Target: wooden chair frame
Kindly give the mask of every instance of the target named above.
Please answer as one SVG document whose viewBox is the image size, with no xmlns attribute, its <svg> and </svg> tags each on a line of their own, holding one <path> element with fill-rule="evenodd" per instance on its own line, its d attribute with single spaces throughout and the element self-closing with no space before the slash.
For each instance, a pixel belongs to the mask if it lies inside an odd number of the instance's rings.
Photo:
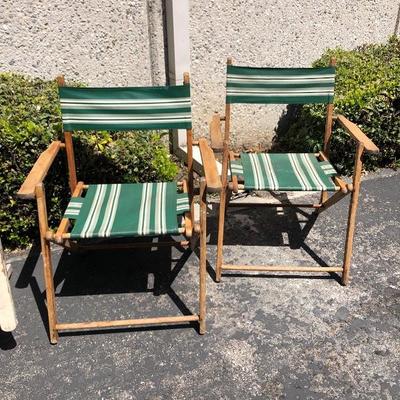
<svg viewBox="0 0 400 400">
<path fill-rule="evenodd" d="M 38 214 L 41 247 L 43 262 L 49 329 L 50 343 L 57 344 L 59 330 L 78 330 L 102 328 L 112 328 L 141 325 L 174 324 L 198 322 L 200 334 L 204 334 L 206 329 L 205 323 L 206 307 L 206 185 L 206 179 L 200 179 L 200 220 L 198 224 L 194 220 L 194 192 L 193 157 L 193 138 L 192 129 L 186 129 L 188 149 L 187 161 L 188 173 L 188 179 L 177 183 L 183 191 L 189 194 L 190 211 L 185 213 L 182 225 L 179 231 L 186 239 L 181 241 L 157 242 L 144 243 L 140 242 L 98 245 L 80 245 L 78 241 L 71 240 L 69 231 L 72 222 L 67 218 L 63 218 L 56 229 L 49 229 L 44 183 L 43 182 L 53 162 L 60 150 L 64 150 L 67 158 L 69 185 L 73 197 L 79 196 L 89 187 L 77 178 L 72 136 L 72 132 L 64 131 L 64 142 L 54 140 L 45 151 L 38 158 L 18 192 L 17 196 L 22 199 L 36 199 Z M 51 252 L 51 242 L 69 250 L 83 249 L 87 250 L 108 249 L 128 249 L 142 247 L 177 246 L 194 248 L 200 238 L 199 298 L 199 314 L 132 319 L 60 323 L 57 318 L 55 293 Z M 58 76 L 57 81 L 59 86 L 64 86 L 64 76 Z M 184 73 L 184 84 L 189 84 L 189 73 Z"/>
<path fill-rule="evenodd" d="M 230 182 L 228 178 L 228 168 L 229 160 L 239 159 L 240 155 L 230 150 L 230 135 L 231 105 L 227 103 L 225 107 L 225 116 L 220 116 L 217 112 L 213 115 L 210 126 L 211 149 L 203 138 L 200 147 L 202 153 L 205 175 L 213 184 L 213 190 L 221 193 L 220 194 L 216 271 L 216 282 L 221 280 L 222 271 L 228 270 L 243 271 L 273 271 L 296 272 L 337 272 L 342 273 L 342 284 L 347 286 L 349 279 L 353 243 L 362 169 L 362 157 L 364 152 L 378 153 L 379 149 L 357 126 L 342 115 L 334 115 L 334 104 L 327 104 L 323 150 L 316 155 L 320 161 L 329 160 L 329 149 L 333 123 L 337 121 L 356 143 L 356 148 L 352 183 L 348 184 L 340 177 L 335 177 L 334 181 L 338 190 L 331 196 L 325 191 L 321 192 L 320 202 L 313 204 L 262 203 L 263 206 L 280 207 L 310 207 L 316 209 L 317 214 L 329 208 L 350 193 L 351 197 L 348 214 L 343 265 L 322 267 L 322 266 L 266 265 L 235 265 L 223 263 L 224 224 L 231 193 L 245 188 L 238 183 L 237 176 L 233 176 Z M 215 158 L 212 149 L 216 152 L 222 152 L 222 172 L 220 181 L 218 175 Z M 227 64 L 232 66 L 232 58 L 228 58 Z M 335 60 L 331 59 L 330 65 L 335 67 Z M 221 125 L 224 121 L 224 133 L 222 133 Z M 242 206 L 254 204 L 241 204 Z"/>
</svg>

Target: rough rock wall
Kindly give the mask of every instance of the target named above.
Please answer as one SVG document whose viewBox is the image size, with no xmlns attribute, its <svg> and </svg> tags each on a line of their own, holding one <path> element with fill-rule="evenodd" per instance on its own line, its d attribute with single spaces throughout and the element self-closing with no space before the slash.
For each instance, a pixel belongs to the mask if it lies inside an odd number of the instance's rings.
<svg viewBox="0 0 400 400">
<path fill-rule="evenodd" d="M 213 110 L 223 111 L 226 57 L 230 54 L 238 64 L 260 66 L 308 66 L 328 47 L 340 46 L 351 48 L 366 42 L 384 41 L 395 29 L 399 6 L 396 0 L 336 0 L 329 2 L 322 0 L 220 0 L 192 1 L 190 10 L 191 42 L 191 80 L 193 87 L 193 112 L 196 136 L 208 135 L 208 121 Z M 163 85 L 166 81 L 165 61 L 166 57 L 163 10 L 164 0 L 80 0 L 66 2 L 61 0 L 1 0 L 0 5 L 0 71 L 17 71 L 48 78 L 64 73 L 67 79 L 74 79 L 93 85 Z M 283 108 L 279 106 L 235 106 L 232 124 L 235 145 L 255 145 L 268 146 Z"/>
<path fill-rule="evenodd" d="M 138 85 L 165 84 L 165 63 L 161 0 L 82 0 L 78 1 L 50 0 L 1 0 L 0 5 L 0 71 L 19 71 L 35 76 L 51 78 L 62 72 L 67 78 L 74 79 L 93 85 Z"/>
<path fill-rule="evenodd" d="M 384 42 L 395 30 L 400 2 L 392 0 L 337 0 L 328 2 L 324 0 L 300 0 L 296 1 L 278 0 L 212 0 L 207 2 L 191 1 L 191 53 L 195 130 L 197 134 L 204 135 L 208 133 L 207 121 L 214 110 L 223 112 L 225 91 L 225 65 L 227 56 L 232 56 L 235 64 L 255 66 L 309 66 L 326 48 L 340 46 L 350 49 L 367 42 Z M 257 143 L 267 147 L 283 109 L 279 106 L 245 106 L 234 106 L 232 123 L 233 141 L 237 146 L 244 145 L 253 146 Z"/>
</svg>

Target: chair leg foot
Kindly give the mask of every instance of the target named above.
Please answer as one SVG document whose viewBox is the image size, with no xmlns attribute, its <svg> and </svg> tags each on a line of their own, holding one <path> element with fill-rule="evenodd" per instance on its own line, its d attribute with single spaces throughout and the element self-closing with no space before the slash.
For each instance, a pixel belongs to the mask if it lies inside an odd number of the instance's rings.
<svg viewBox="0 0 400 400">
<path fill-rule="evenodd" d="M 204 335 L 206 332 L 206 324 L 204 319 L 199 321 L 199 333 L 200 335 Z"/>
<path fill-rule="evenodd" d="M 51 331 L 50 332 L 50 343 L 54 345 L 58 343 L 59 335 L 58 336 L 58 332 L 57 330 L 53 330 Z"/>
<path fill-rule="evenodd" d="M 221 279 L 222 272 L 220 266 L 219 268 L 217 264 L 216 271 L 215 281 L 218 283 L 220 283 Z"/>
<path fill-rule="evenodd" d="M 347 286 L 349 283 L 349 276 L 348 276 L 343 273 L 343 275 L 341 281 L 341 282 L 343 286 Z"/>
</svg>

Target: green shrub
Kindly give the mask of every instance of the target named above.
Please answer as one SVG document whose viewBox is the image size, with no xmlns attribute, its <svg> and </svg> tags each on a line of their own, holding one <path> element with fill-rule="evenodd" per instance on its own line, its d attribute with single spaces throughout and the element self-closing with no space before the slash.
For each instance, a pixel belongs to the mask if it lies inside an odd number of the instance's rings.
<svg viewBox="0 0 400 400">
<path fill-rule="evenodd" d="M 327 66 L 331 57 L 336 57 L 337 71 L 334 106 L 336 112 L 344 115 L 359 126 L 369 138 L 373 140 L 380 149 L 380 154 L 366 156 L 364 166 L 366 170 L 373 170 L 379 167 L 390 167 L 395 168 L 400 166 L 400 41 L 397 36 L 392 38 L 385 44 L 374 44 L 362 46 L 350 51 L 344 50 L 339 48 L 328 50 L 312 65 L 316 66 Z M 317 151 L 322 149 L 326 110 L 326 105 L 305 105 L 294 107 L 288 107 L 288 115 L 284 117 L 292 120 L 288 129 L 278 129 L 275 139 L 274 147 L 284 151 Z M 344 131 L 335 124 L 331 142 L 331 159 L 341 173 L 351 175 L 353 168 L 354 143 Z"/>
<path fill-rule="evenodd" d="M 1 73 L 0 78 L 0 214 L 0 235 L 5 246 L 12 248 L 28 245 L 37 235 L 36 206 L 34 201 L 16 200 L 16 193 L 40 153 L 45 150 L 52 140 L 61 138 L 61 122 L 57 88 L 54 82 L 28 78 L 17 74 Z M 86 182 L 132 182 L 173 180 L 179 169 L 171 160 L 167 150 L 160 139 L 160 134 L 152 132 L 121 132 L 117 133 L 99 132 L 95 134 L 78 133 L 73 136 L 78 178 Z M 69 196 L 65 155 L 62 151 L 55 161 L 45 182 L 48 199 L 48 210 L 51 226 L 57 226 Z"/>
</svg>

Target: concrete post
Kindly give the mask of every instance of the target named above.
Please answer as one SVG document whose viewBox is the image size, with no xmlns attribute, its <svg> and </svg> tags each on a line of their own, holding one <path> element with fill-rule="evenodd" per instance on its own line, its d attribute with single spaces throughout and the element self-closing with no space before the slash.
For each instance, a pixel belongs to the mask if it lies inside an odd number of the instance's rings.
<svg viewBox="0 0 400 400">
<path fill-rule="evenodd" d="M 183 72 L 190 72 L 190 48 L 189 25 L 189 0 L 166 0 L 167 43 L 168 49 L 168 76 L 170 85 L 179 85 L 183 83 Z M 179 130 L 173 133 L 172 146 L 173 152 L 180 157 L 185 157 L 186 153 L 184 149 L 186 145 L 186 130 Z"/>
</svg>

